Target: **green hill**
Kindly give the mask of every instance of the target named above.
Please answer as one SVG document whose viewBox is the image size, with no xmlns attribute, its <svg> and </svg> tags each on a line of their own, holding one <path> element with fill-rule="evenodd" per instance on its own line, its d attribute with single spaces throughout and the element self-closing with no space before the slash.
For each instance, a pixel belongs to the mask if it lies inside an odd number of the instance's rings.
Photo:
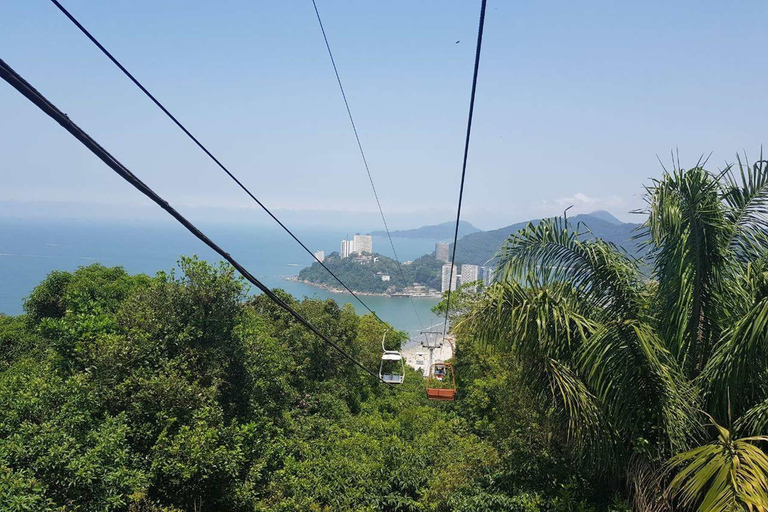
<svg viewBox="0 0 768 512">
<path fill-rule="evenodd" d="M 414 229 L 391 231 L 392 237 L 444 240 L 449 240 L 453 239 L 455 227 L 455 222 L 452 221 L 439 224 L 424 226 Z M 461 221 L 459 225 L 459 237 L 482 231 L 466 221 Z M 386 236 L 386 231 L 377 231 L 370 233 L 374 236 Z"/>
<path fill-rule="evenodd" d="M 467 263 L 481 265 L 492 259 L 510 234 L 514 233 L 524 227 L 530 222 L 538 225 L 539 219 L 513 224 L 499 229 L 473 233 L 459 239 L 456 255 L 456 262 L 460 264 Z M 638 242 L 632 239 L 639 224 L 621 222 L 606 211 L 599 211 L 594 213 L 577 215 L 568 218 L 573 224 L 582 223 L 584 230 L 589 229 L 595 237 L 601 238 L 622 247 L 631 254 L 638 255 Z M 453 251 L 453 243 L 449 250 Z"/>
<path fill-rule="evenodd" d="M 383 293 L 394 287 L 396 291 L 400 291 L 405 287 L 417 283 L 439 290 L 441 285 L 441 276 L 442 262 L 436 261 L 433 255 L 425 255 L 415 260 L 410 264 L 402 266 L 402 274 L 395 261 L 385 256 L 374 254 L 376 261 L 362 264 L 354 258 L 339 258 L 338 253 L 334 252 L 325 259 L 324 264 L 329 269 L 353 290 L 368 293 Z M 299 279 L 313 283 L 336 288 L 341 288 L 337 280 L 332 276 L 317 262 L 303 269 L 299 272 Z M 389 275 L 389 281 L 382 281 L 382 275 Z"/>
</svg>

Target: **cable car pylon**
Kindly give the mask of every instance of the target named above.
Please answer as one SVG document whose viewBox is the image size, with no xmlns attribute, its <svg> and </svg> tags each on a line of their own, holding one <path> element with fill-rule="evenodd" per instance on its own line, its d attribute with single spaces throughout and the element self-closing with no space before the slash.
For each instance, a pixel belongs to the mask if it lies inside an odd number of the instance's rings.
<svg viewBox="0 0 768 512">
<path fill-rule="evenodd" d="M 442 348 L 444 340 L 443 333 L 438 331 L 421 331 L 421 334 L 425 336 L 421 343 L 421 346 L 429 351 L 429 355 L 425 377 L 429 375 L 429 372 L 433 364 L 433 353 L 435 349 Z"/>
</svg>

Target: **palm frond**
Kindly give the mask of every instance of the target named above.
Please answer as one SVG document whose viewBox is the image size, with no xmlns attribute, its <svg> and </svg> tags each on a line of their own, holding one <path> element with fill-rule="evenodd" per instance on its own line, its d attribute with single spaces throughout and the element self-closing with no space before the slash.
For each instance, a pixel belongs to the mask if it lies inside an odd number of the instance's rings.
<svg viewBox="0 0 768 512">
<path fill-rule="evenodd" d="M 586 233 L 579 231 L 579 226 L 573 227 L 567 217 L 541 220 L 537 225 L 531 224 L 510 236 L 498 254 L 500 274 L 504 280 L 531 280 L 542 286 L 556 282 L 567 282 L 595 307 L 607 312 L 619 314 L 637 309 L 638 292 L 641 287 L 641 276 L 637 262 L 616 246 L 599 239 L 584 241 L 579 239 Z"/>
<path fill-rule="evenodd" d="M 667 466 L 669 471 L 679 470 L 668 487 L 669 496 L 680 503 L 685 508 L 695 508 L 702 512 L 728 512 L 747 509 L 762 512 L 768 511 L 768 457 L 754 442 L 768 442 L 768 436 L 757 436 L 733 440 L 732 432 L 713 422 L 713 426 L 717 429 L 718 437 L 716 441 L 677 455 L 670 459 Z"/>
<path fill-rule="evenodd" d="M 541 369 L 541 379 L 537 383 L 534 379 L 532 384 L 542 384 L 545 378 L 550 394 L 551 403 L 561 415 L 566 424 L 569 438 L 579 451 L 585 453 L 587 449 L 593 460 L 611 461 L 610 455 L 613 449 L 613 437 L 610 423 L 602 411 L 599 400 L 589 391 L 584 383 L 574 371 L 565 364 L 554 359 L 547 358 L 542 360 Z"/>
<path fill-rule="evenodd" d="M 760 433 L 768 432 L 768 397 L 766 399 L 752 407 L 736 421 L 734 426 L 736 431 L 744 433 L 748 435 L 756 435 Z"/>
<path fill-rule="evenodd" d="M 730 285 L 723 292 L 720 301 L 727 302 L 729 310 L 723 315 L 723 321 L 728 325 L 715 347 L 711 356 L 699 377 L 700 384 L 705 393 L 708 410 L 722 419 L 733 412 L 737 417 L 766 397 L 766 386 L 768 362 L 768 258 L 748 263 L 746 268 L 734 274 Z"/>
<path fill-rule="evenodd" d="M 666 445 L 676 449 L 683 449 L 696 426 L 697 396 L 694 386 L 686 379 L 677 363 L 649 324 L 634 319 L 604 324 L 584 345 L 579 363 L 580 371 L 588 387 L 596 394 L 616 428 L 624 432 L 629 439 L 653 432 L 664 437 L 650 440 L 662 451 Z"/>
<path fill-rule="evenodd" d="M 527 357 L 548 357 L 569 360 L 588 334 L 595 329 L 595 323 L 579 311 L 580 305 L 569 285 L 556 284 L 546 287 L 526 287 L 515 281 L 506 281 L 495 284 L 487 289 L 484 297 L 473 310 L 457 323 L 457 329 L 469 328 L 477 337 L 481 344 L 491 348 L 508 350 Z"/>
<path fill-rule="evenodd" d="M 730 243 L 734 253 L 744 261 L 748 261 L 757 255 L 765 253 L 768 247 L 768 161 L 764 160 L 762 152 L 758 161 L 751 165 L 745 155 L 744 162 L 737 154 L 737 166 L 730 166 L 726 167 L 725 182 L 722 187 L 722 198 L 729 207 L 728 218 L 735 228 Z M 738 166 L 738 175 L 734 170 Z"/>
</svg>

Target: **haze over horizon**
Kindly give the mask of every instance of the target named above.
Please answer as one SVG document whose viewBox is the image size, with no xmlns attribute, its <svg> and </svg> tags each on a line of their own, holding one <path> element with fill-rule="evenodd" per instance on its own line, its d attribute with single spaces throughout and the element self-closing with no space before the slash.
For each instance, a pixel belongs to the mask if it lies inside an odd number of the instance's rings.
<svg viewBox="0 0 768 512">
<path fill-rule="evenodd" d="M 643 186 L 663 171 L 656 155 L 668 166 L 670 151 L 679 147 L 681 165 L 693 166 L 701 155 L 709 155 L 712 168 L 734 160 L 737 151 L 757 157 L 767 105 L 762 101 L 768 33 L 740 29 L 744 19 L 764 19 L 768 5 L 757 1 L 739 2 L 740 9 L 716 2 L 618 4 L 602 0 L 585 7 L 564 2 L 544 5 L 493 2 L 489 5 L 462 219 L 486 230 L 534 218 L 557 215 L 572 204 L 574 214 L 606 209 L 626 223 L 640 220 L 627 212 L 642 207 Z M 357 223 L 361 230 L 382 228 L 310 2 L 258 3 L 232 0 L 211 4 L 179 2 L 115 4 L 70 0 L 65 5 L 273 210 L 290 225 Z M 477 18 L 477 5 L 458 1 L 351 3 L 328 0 L 318 3 L 391 229 L 405 229 L 452 220 L 455 214 Z M 8 2 L 0 6 L 2 57 L 133 171 L 196 222 L 215 221 L 269 223 L 269 219 L 209 161 L 48 2 Z M 0 112 L 13 122 L 0 124 L 3 149 L 0 215 L 58 219 L 160 219 L 164 216 L 4 82 L 0 87 Z"/>
</svg>

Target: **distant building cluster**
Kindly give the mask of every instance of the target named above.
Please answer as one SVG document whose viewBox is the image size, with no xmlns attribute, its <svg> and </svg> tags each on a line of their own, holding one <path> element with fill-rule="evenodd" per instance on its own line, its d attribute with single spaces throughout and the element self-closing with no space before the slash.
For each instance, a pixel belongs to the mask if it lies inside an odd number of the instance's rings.
<svg viewBox="0 0 768 512">
<path fill-rule="evenodd" d="M 446 292 L 450 288 L 452 291 L 461 285 L 475 282 L 482 281 L 484 286 L 488 286 L 493 282 L 494 272 L 493 267 L 468 264 L 461 265 L 460 273 L 456 265 L 448 264 L 442 265 L 442 275 L 441 292 Z"/>
<path fill-rule="evenodd" d="M 369 255 L 373 253 L 372 244 L 372 235 L 365 235 L 355 234 L 352 240 L 347 239 L 341 240 L 341 248 L 340 255 L 341 259 L 349 257 L 353 254 L 361 255 L 365 254 Z"/>
<path fill-rule="evenodd" d="M 459 287 L 471 283 L 476 283 L 475 292 L 479 286 L 489 286 L 494 282 L 495 267 L 471 264 L 455 265 L 450 262 L 450 245 L 445 242 L 438 242 L 435 246 L 435 260 L 443 262 L 441 276 L 441 294 L 449 290 L 455 290 Z M 355 234 L 352 238 L 341 239 L 340 255 L 342 259 L 351 258 L 357 263 L 364 265 L 374 263 L 380 259 L 373 256 L 373 244 L 371 235 Z M 426 286 L 414 283 L 412 287 L 406 287 L 402 293 L 407 295 L 428 296 L 431 292 Z M 391 282 L 391 276 L 382 272 L 377 272 L 377 277 L 383 282 Z M 319 250 L 314 253 L 315 257 L 322 263 L 325 258 L 325 251 Z M 407 265 L 414 263 L 409 260 L 402 264 Z"/>
</svg>

